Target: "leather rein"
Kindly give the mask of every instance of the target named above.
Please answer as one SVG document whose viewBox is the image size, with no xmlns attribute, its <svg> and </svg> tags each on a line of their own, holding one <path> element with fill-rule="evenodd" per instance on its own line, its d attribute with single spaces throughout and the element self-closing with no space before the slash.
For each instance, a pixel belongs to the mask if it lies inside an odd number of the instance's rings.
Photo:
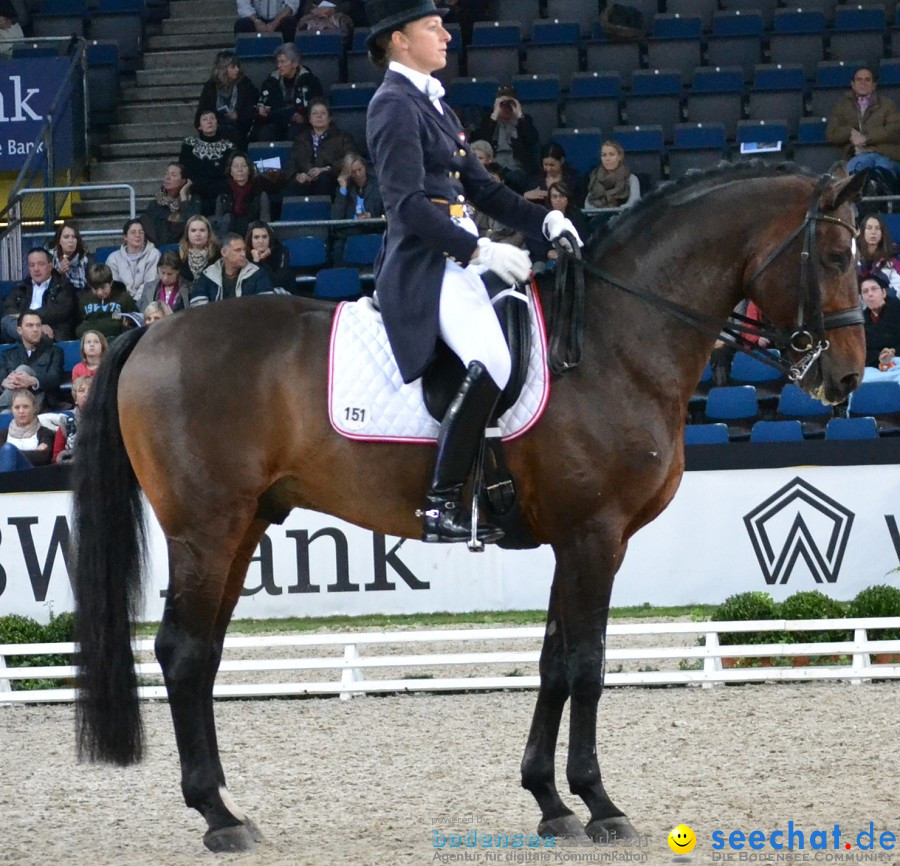
<svg viewBox="0 0 900 866">
<path fill-rule="evenodd" d="M 825 314 L 815 268 L 817 222 L 826 222 L 842 226 L 855 238 L 860 234 L 858 228 L 844 220 L 820 212 L 821 198 L 832 177 L 825 175 L 818 180 L 804 220 L 798 228 L 773 250 L 752 276 L 748 284 L 748 291 L 765 270 L 802 235 L 803 243 L 800 259 L 800 286 L 805 289 L 806 300 L 799 305 L 796 328 L 778 328 L 767 326 L 740 314 L 732 313 L 723 327 L 719 318 L 694 311 L 647 291 L 638 290 L 582 259 L 581 250 L 568 233 L 553 241 L 559 255 L 556 268 L 548 365 L 553 374 L 562 374 L 580 363 L 583 352 L 585 293 L 585 272 L 662 310 L 696 330 L 718 339 L 786 374 L 790 381 L 799 383 L 824 351 L 829 348 L 826 331 L 865 323 L 859 306 Z M 746 338 L 746 334 L 768 339 L 777 349 L 789 349 L 801 355 L 794 364 L 781 357 L 762 352 Z"/>
</svg>

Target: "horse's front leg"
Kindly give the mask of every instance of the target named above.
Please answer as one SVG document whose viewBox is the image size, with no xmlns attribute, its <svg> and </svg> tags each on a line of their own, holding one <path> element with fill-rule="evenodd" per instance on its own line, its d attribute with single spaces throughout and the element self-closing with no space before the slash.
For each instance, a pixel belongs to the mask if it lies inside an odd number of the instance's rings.
<svg viewBox="0 0 900 866">
<path fill-rule="evenodd" d="M 522 786 L 531 792 L 541 809 L 542 819 L 538 827 L 538 835 L 565 838 L 587 838 L 582 824 L 560 798 L 555 781 L 555 752 L 562 713 L 569 693 L 561 625 L 558 618 L 557 601 L 558 567 L 551 591 L 546 627 L 539 666 L 540 684 L 537 701 L 521 767 Z"/>
<path fill-rule="evenodd" d="M 592 816 L 585 830 L 597 843 L 637 839 L 638 835 L 626 816 L 612 801 L 604 788 L 597 753 L 597 709 L 603 686 L 605 642 L 610 598 L 614 577 L 624 554 L 624 545 L 619 542 L 609 542 L 607 534 L 599 531 L 583 536 L 557 549 L 559 608 L 563 634 L 570 701 L 570 736 L 567 771 L 570 790 L 584 801 Z"/>
</svg>

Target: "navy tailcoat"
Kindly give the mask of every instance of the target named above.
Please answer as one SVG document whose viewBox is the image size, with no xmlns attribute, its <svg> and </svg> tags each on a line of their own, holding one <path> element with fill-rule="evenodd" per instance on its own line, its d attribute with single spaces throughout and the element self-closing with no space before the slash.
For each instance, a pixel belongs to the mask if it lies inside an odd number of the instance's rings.
<svg viewBox="0 0 900 866">
<path fill-rule="evenodd" d="M 454 203 L 469 201 L 479 210 L 534 239 L 539 239 L 546 210 L 524 199 L 488 174 L 470 147 L 458 118 L 444 102 L 444 115 L 404 75 L 388 70 L 367 111 L 367 140 L 384 200 L 387 221 L 386 236 L 374 268 L 376 289 L 389 341 L 405 383 L 421 376 L 433 358 L 439 334 L 439 299 L 447 257 L 466 265 L 476 248 L 477 238 L 453 222 L 447 207 L 439 207 L 430 200 L 436 197 Z"/>
</svg>

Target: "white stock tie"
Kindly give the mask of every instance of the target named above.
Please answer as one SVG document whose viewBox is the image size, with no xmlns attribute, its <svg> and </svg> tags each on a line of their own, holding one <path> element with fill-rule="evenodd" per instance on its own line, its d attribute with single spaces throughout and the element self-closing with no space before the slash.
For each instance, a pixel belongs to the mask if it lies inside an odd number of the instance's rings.
<svg viewBox="0 0 900 866">
<path fill-rule="evenodd" d="M 439 80 L 433 77 L 427 77 L 425 88 L 425 94 L 439 112 L 443 114 L 439 101 L 445 94 L 445 89 Z"/>
</svg>

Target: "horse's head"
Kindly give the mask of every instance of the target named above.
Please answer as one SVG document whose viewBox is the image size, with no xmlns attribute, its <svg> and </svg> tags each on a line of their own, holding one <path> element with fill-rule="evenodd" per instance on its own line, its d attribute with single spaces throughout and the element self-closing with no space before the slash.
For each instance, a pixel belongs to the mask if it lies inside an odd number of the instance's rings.
<svg viewBox="0 0 900 866">
<path fill-rule="evenodd" d="M 864 173 L 850 177 L 824 177 L 818 180 L 799 176 L 784 177 L 794 191 L 795 202 L 781 211 L 766 233 L 766 242 L 760 246 L 748 264 L 748 292 L 771 322 L 784 331 L 786 350 L 797 371 L 806 370 L 797 384 L 824 402 L 840 403 L 861 381 L 865 357 L 865 339 L 860 308 L 852 242 L 857 234 L 853 203 L 865 181 Z"/>
</svg>

